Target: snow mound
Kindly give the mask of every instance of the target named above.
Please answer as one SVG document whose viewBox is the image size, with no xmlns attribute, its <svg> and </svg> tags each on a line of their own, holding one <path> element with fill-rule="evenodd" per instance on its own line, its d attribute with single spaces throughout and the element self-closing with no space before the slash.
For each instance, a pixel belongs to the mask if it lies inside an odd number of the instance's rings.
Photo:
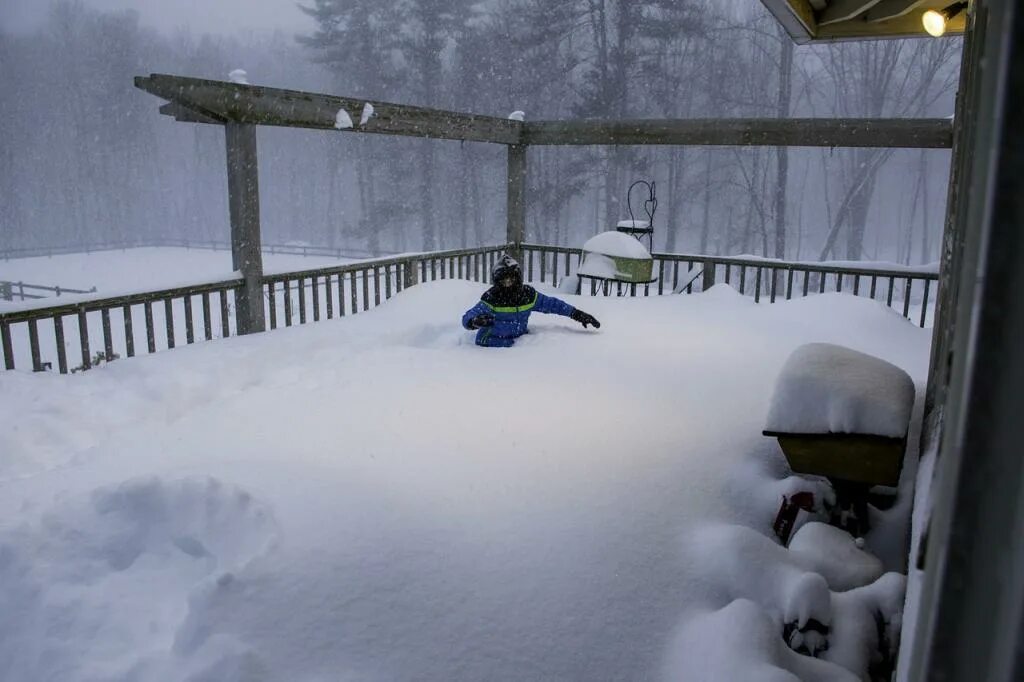
<svg viewBox="0 0 1024 682">
<path fill-rule="evenodd" d="M 794 433 L 857 433 L 899 438 L 906 434 L 914 401 L 915 389 L 913 380 L 904 370 L 879 358 L 838 345 L 822 343 L 810 343 L 797 348 L 790 356 L 781 370 L 770 405 L 766 427 L 767 431 Z"/>
<path fill-rule="evenodd" d="M 524 121 L 525 117 L 525 111 L 517 110 L 510 113 L 507 118 L 510 120 L 520 121 Z"/>
<path fill-rule="evenodd" d="M 832 663 L 796 653 L 787 647 L 780 636 L 777 623 L 754 602 L 748 599 L 736 599 L 720 610 L 701 614 L 691 619 L 681 631 L 671 655 L 667 678 L 677 682 L 732 682 L 747 681 L 768 682 L 797 682 L 804 680 L 835 682 L 858 682 L 858 677 Z"/>
<path fill-rule="evenodd" d="M 833 591 L 843 591 L 869 584 L 881 577 L 884 571 L 882 563 L 878 558 L 858 547 L 851 535 L 833 526 L 819 522 L 810 522 L 803 525 L 793 536 L 788 548 L 805 565 L 824 577 Z"/>
<path fill-rule="evenodd" d="M 233 69 L 228 75 L 230 82 L 238 84 L 249 84 L 246 71 L 242 69 Z"/>
<path fill-rule="evenodd" d="M 213 637 L 196 616 L 224 592 L 238 588 L 237 572 L 269 549 L 276 534 L 271 513 L 247 494 L 208 477 L 173 480 L 147 476 L 65 499 L 56 495 L 52 506 L 34 523 L 0 530 L 0 661 L 0 680 L 67 679 L 66 671 L 76 670 L 75 679 L 115 679 L 162 680 L 194 679 L 215 670 L 218 679 L 228 679 L 253 656 L 240 641 Z"/>
<path fill-rule="evenodd" d="M 651 255 L 646 248 L 635 238 L 623 233 L 614 231 L 608 231 L 596 235 L 585 242 L 582 247 L 583 251 L 613 257 L 637 259 L 650 259 Z"/>
</svg>

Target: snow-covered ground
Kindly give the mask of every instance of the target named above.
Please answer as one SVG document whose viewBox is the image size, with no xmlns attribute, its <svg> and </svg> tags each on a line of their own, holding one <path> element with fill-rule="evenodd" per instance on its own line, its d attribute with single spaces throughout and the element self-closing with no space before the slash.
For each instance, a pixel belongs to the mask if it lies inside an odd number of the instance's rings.
<svg viewBox="0 0 1024 682">
<path fill-rule="evenodd" d="M 15 371 L 0 379 L 0 680 L 264 681 L 411 680 L 856 680 L 834 662 L 797 655 L 782 645 L 778 627 L 786 618 L 833 615 L 837 640 L 825 657 L 857 670 L 868 621 L 859 605 L 897 600 L 901 579 L 891 574 L 850 592 L 849 572 L 777 545 L 769 527 L 782 495 L 795 487 L 776 443 L 761 436 L 775 379 L 792 349 L 811 341 L 839 343 L 887 360 L 909 372 L 922 396 L 930 336 L 880 303 L 837 293 L 761 306 L 721 285 L 704 294 L 636 299 L 565 298 L 600 318 L 601 330 L 583 330 L 567 319 L 534 315 L 530 333 L 510 349 L 477 348 L 457 320 L 484 290 L 479 284 L 449 281 L 418 285 L 366 314 L 125 360 L 71 376 Z M 877 577 L 879 567 L 864 559 L 861 574 Z"/>
<path fill-rule="evenodd" d="M 231 252 L 167 247 L 153 247 L 110 251 L 0 260 L 0 280 L 87 290 L 95 286 L 98 292 L 91 297 L 171 288 L 190 284 L 228 279 L 234 276 Z M 351 261 L 334 258 L 264 253 L 264 267 L 267 272 L 282 272 L 336 265 Z M 4 311 L 4 303 L 0 300 L 0 312 Z"/>
</svg>

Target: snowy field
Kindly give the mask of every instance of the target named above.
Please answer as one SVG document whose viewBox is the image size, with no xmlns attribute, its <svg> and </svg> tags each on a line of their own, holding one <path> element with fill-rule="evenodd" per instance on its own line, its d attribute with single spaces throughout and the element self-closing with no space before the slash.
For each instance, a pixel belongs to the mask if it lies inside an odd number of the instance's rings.
<svg viewBox="0 0 1024 682">
<path fill-rule="evenodd" d="M 857 680 L 866 668 L 864 603 L 899 599 L 902 578 L 891 574 L 851 591 L 861 554 L 850 545 L 845 564 L 826 565 L 813 547 L 825 541 L 805 533 L 805 554 L 778 546 L 769 528 L 782 494 L 795 488 L 776 443 L 761 436 L 775 378 L 791 350 L 808 341 L 836 342 L 883 358 L 908 371 L 922 397 L 930 336 L 879 303 L 837 293 L 761 306 L 721 285 L 704 294 L 643 299 L 568 299 L 600 318 L 601 330 L 584 330 L 566 319 L 534 315 L 530 333 L 511 349 L 479 349 L 457 321 L 484 289 L 477 283 L 446 281 L 416 286 L 366 314 L 119 361 L 70 377 L 17 371 L 0 378 L 0 680 L 220 682 L 379 680 Z M 783 620 L 836 615 L 834 644 L 822 660 L 796 655 L 778 637 Z M 196 253 L 216 261 L 222 274 L 228 254 Z M 883 568 L 871 565 L 860 572 L 876 578 Z M 104 284 L 69 276 L 69 284 Z"/>
<path fill-rule="evenodd" d="M 99 296 L 163 289 L 197 283 L 229 279 L 234 276 L 231 252 L 167 247 L 154 247 L 110 251 L 0 260 L 0 280 L 85 290 L 95 286 Z M 264 253 L 264 267 L 267 272 L 281 272 L 337 265 L 351 261 L 325 257 L 311 257 Z M 4 302 L 0 301 L 0 313 L 3 309 Z"/>
</svg>

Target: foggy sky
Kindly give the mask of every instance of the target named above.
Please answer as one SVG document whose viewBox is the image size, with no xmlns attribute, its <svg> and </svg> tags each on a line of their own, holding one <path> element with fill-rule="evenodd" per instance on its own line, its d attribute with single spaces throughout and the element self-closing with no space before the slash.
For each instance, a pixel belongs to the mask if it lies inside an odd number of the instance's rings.
<svg viewBox="0 0 1024 682">
<path fill-rule="evenodd" d="M 273 31 L 279 29 L 288 34 L 310 30 L 314 24 L 298 9 L 296 0 L 83 0 L 85 4 L 100 10 L 116 10 L 133 9 L 139 12 L 142 23 L 166 31 L 184 27 L 198 33 L 234 33 L 252 31 Z M 51 4 L 45 0 L 0 0 L 0 27 L 9 31 L 29 31 L 41 25 Z"/>
</svg>

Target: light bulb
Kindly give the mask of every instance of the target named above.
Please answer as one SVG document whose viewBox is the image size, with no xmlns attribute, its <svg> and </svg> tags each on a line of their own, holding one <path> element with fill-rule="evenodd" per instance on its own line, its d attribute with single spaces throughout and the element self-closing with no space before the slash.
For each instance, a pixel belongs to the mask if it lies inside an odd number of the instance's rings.
<svg viewBox="0 0 1024 682">
<path fill-rule="evenodd" d="M 927 10 L 922 17 L 923 26 L 927 33 L 934 37 L 940 37 L 946 32 L 947 19 L 940 11 L 934 10 Z"/>
</svg>

